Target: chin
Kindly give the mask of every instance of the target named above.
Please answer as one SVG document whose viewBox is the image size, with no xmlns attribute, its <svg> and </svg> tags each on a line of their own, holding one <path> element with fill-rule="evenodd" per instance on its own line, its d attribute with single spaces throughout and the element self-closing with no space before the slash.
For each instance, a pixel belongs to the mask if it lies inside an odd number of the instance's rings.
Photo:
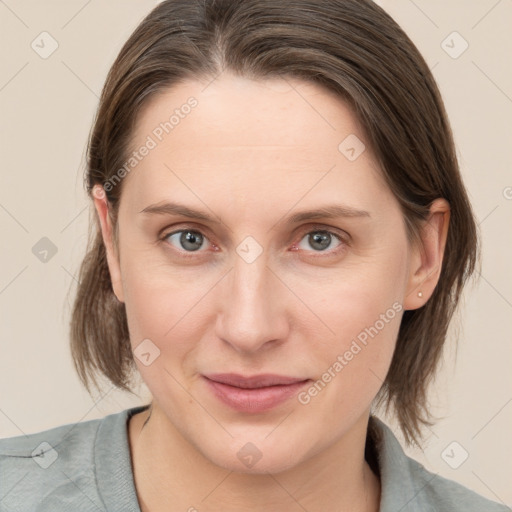
<svg viewBox="0 0 512 512">
<path fill-rule="evenodd" d="M 299 451 L 290 440 L 286 441 L 276 439 L 274 443 L 267 440 L 251 442 L 249 436 L 242 438 L 236 438 L 222 446 L 214 446 L 202 447 L 201 451 L 206 458 L 215 465 L 236 473 L 257 475 L 270 473 L 275 474 L 288 470 L 298 465 L 307 456 Z M 302 442 L 300 447 L 304 449 Z"/>
</svg>

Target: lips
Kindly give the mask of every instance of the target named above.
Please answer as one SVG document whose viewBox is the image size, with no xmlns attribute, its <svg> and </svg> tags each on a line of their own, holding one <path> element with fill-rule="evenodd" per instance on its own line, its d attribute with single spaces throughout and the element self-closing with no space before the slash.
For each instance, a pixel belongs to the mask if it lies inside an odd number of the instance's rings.
<svg viewBox="0 0 512 512">
<path fill-rule="evenodd" d="M 281 385 L 288 385 L 304 381 L 309 379 L 291 377 L 272 374 L 263 374 L 250 377 L 232 373 L 226 373 L 222 374 L 213 374 L 205 375 L 205 377 L 213 381 L 244 389 L 251 389 Z"/>
<path fill-rule="evenodd" d="M 204 381 L 214 396 L 226 405 L 240 412 L 255 413 L 263 412 L 276 407 L 296 395 L 300 389 L 308 383 L 310 379 L 292 377 L 272 374 L 264 374 L 248 377 L 231 373 L 203 375 Z"/>
</svg>

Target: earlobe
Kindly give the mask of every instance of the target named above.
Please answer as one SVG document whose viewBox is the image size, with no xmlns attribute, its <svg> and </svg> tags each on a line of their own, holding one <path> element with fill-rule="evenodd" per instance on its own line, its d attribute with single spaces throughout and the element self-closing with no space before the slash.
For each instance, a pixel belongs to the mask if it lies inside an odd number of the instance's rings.
<svg viewBox="0 0 512 512">
<path fill-rule="evenodd" d="M 419 235 L 420 239 L 412 251 L 410 270 L 406 292 L 404 299 L 404 310 L 413 310 L 422 307 L 428 300 L 434 291 L 439 279 L 441 272 L 448 231 L 450 215 L 449 203 L 444 199 L 438 198 L 431 204 L 429 216 L 421 227 Z"/>
<path fill-rule="evenodd" d="M 105 245 L 110 276 L 114 293 L 120 302 L 124 302 L 124 298 L 119 261 L 113 238 L 113 228 L 109 212 L 109 203 L 103 188 L 98 184 L 93 187 L 92 192 L 94 204 L 100 223 L 103 241 Z"/>
</svg>

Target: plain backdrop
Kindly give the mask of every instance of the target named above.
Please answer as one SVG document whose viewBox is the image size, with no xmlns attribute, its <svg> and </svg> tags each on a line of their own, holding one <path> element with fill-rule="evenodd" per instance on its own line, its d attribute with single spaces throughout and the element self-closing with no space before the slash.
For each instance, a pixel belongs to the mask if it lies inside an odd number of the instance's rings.
<svg viewBox="0 0 512 512">
<path fill-rule="evenodd" d="M 82 184 L 86 141 L 107 71 L 133 29 L 157 2 L 148 0 L 65 0 L 0 0 L 1 65 L 0 70 L 0 218 L 1 252 L 0 283 L 0 437 L 27 434 L 64 424 L 93 419 L 146 402 L 149 396 L 143 386 L 138 397 L 122 393 L 106 383 L 103 395 L 90 397 L 82 387 L 74 371 L 68 345 L 68 324 L 76 277 L 86 244 L 90 206 Z M 512 294 L 512 166 L 512 74 L 509 62 L 512 46 L 512 2 L 508 0 L 383 0 L 379 3 L 396 19 L 419 48 L 438 81 L 454 131 L 460 163 L 481 230 L 484 260 L 479 283 L 465 293 L 464 307 L 456 323 L 460 331 L 452 333 L 439 375 L 430 393 L 430 402 L 439 421 L 425 432 L 424 448 L 406 451 L 433 472 L 455 480 L 491 499 L 512 505 L 512 346 L 511 342 Z M 50 248 L 45 261 L 41 261 L 40 247 Z M 393 418 L 385 419 L 399 436 Z"/>
</svg>

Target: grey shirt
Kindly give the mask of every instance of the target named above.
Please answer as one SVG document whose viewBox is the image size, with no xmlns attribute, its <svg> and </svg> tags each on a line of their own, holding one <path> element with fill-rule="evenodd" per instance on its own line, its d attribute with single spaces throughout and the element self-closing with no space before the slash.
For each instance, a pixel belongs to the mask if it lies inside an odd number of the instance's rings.
<svg viewBox="0 0 512 512">
<path fill-rule="evenodd" d="M 128 418 L 149 406 L 139 406 L 99 419 L 61 426 L 42 432 L 0 440 L 0 512 L 93 512 L 98 511 L 121 512 L 140 512 L 132 471 L 127 426 Z M 511 511 L 506 506 L 491 502 L 461 485 L 429 472 L 417 462 L 406 456 L 398 441 L 390 429 L 376 417 L 370 417 L 370 451 L 377 461 L 381 484 L 380 512 L 437 512 L 450 511 L 478 512 Z"/>
</svg>

